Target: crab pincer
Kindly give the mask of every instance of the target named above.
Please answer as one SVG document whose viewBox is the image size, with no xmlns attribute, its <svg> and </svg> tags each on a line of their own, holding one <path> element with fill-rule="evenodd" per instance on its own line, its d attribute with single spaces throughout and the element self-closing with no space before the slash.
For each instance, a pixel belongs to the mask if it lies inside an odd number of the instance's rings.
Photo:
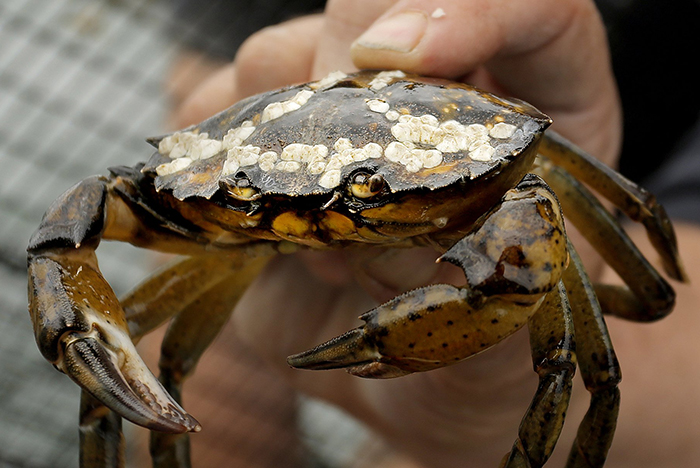
<svg viewBox="0 0 700 468">
<path fill-rule="evenodd" d="M 438 261 L 448 261 L 463 268 L 467 276 L 468 285 L 464 287 L 440 284 L 414 289 L 397 297 L 360 316 L 365 324 L 308 351 L 288 357 L 288 363 L 293 367 L 316 370 L 346 367 L 349 372 L 362 377 L 377 378 L 396 377 L 414 372 L 425 371 L 455 363 L 487 349 L 523 327 L 541 306 L 544 296 L 556 288 L 560 277 L 569 263 L 562 218 L 555 197 L 537 176 L 529 176 L 504 196 L 504 201 L 484 216 L 471 232 L 449 249 Z M 507 231 L 508 226 L 520 226 L 521 231 Z"/>
<path fill-rule="evenodd" d="M 57 368 L 110 408 L 135 423 L 156 430 L 175 433 L 200 430 L 198 422 L 184 411 L 167 393 L 139 356 L 129 336 L 123 312 L 111 290 L 106 289 L 99 274 L 89 265 L 95 260 L 77 253 L 57 260 L 48 255 L 35 257 L 30 260 L 30 276 L 35 289 L 30 309 L 33 319 L 42 323 L 42 333 L 37 338 L 42 353 Z"/>
<path fill-rule="evenodd" d="M 77 185 L 47 212 L 41 225 L 30 241 L 28 261 L 30 296 L 29 312 L 35 327 L 37 344 L 45 358 L 109 408 L 135 423 L 156 430 L 176 433 L 200 430 L 199 423 L 182 409 L 168 394 L 140 357 L 130 337 L 124 312 L 113 291 L 99 272 L 94 249 L 98 244 L 105 217 L 103 211 L 108 199 L 106 183 L 100 178 L 91 178 Z"/>
</svg>

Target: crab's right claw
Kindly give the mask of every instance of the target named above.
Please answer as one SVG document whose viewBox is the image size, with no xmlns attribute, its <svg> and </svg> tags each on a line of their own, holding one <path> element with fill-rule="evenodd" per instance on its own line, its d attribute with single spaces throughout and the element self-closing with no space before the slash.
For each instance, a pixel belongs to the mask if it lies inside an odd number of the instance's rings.
<svg viewBox="0 0 700 468">
<path fill-rule="evenodd" d="M 136 424 L 158 431 L 176 433 L 201 430 L 199 423 L 182 409 L 164 389 L 139 356 L 129 336 L 123 312 L 114 294 L 98 271 L 91 255 L 33 255 L 29 260 L 29 279 L 30 313 L 34 323 L 37 342 L 43 355 L 59 369 L 112 410 Z"/>
</svg>

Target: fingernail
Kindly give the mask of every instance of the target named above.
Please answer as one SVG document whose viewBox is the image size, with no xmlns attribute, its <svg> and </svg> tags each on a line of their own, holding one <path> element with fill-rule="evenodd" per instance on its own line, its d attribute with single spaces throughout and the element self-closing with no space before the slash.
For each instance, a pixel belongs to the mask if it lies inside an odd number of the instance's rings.
<svg viewBox="0 0 700 468">
<path fill-rule="evenodd" d="M 424 12 L 416 11 L 405 11 L 379 21 L 374 23 L 369 29 L 356 40 L 355 44 L 366 48 L 391 50 L 404 53 L 412 51 L 423 37 L 427 26 L 427 17 Z"/>
</svg>

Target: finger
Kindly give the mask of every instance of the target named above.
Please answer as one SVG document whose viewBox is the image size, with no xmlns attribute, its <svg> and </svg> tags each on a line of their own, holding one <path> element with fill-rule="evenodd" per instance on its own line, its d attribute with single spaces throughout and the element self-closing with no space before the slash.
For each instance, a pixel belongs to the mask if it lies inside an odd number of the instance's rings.
<svg viewBox="0 0 700 468">
<path fill-rule="evenodd" d="M 294 83 L 310 81 L 312 66 L 323 23 L 322 15 L 310 15 L 285 22 L 278 25 L 263 29 L 252 36 L 242 45 L 235 59 L 237 91 L 239 99 Z"/>
<path fill-rule="evenodd" d="M 183 128 L 198 123 L 227 108 L 239 100 L 236 88 L 235 77 L 235 69 L 232 63 L 224 66 L 207 79 L 193 91 L 188 96 L 174 113 L 173 122 L 174 128 Z"/>
<path fill-rule="evenodd" d="M 553 117 L 560 130 L 588 150 L 610 163 L 617 152 L 619 138 L 615 136 L 620 125 L 616 89 L 609 62 L 604 28 L 593 3 L 587 0 L 553 1 L 461 0 L 444 1 L 438 11 L 435 3 L 424 0 L 403 0 L 396 3 L 353 43 L 351 52 L 355 65 L 360 68 L 396 68 L 417 73 L 457 79 L 471 73 L 469 80 L 480 86 L 529 101 Z M 352 18 L 351 9 L 362 9 L 361 2 L 338 0 L 334 6 L 346 9 L 346 17 Z"/>
<path fill-rule="evenodd" d="M 603 47 L 604 35 L 600 23 L 591 19 L 596 15 L 593 5 L 587 1 L 527 1 L 513 2 L 502 0 L 485 2 L 478 0 L 456 0 L 445 2 L 440 10 L 436 10 L 435 3 L 422 0 L 404 0 L 397 3 L 382 15 L 353 45 L 353 59 L 360 68 L 399 68 L 417 73 L 459 78 L 484 63 L 503 72 L 497 76 L 509 90 L 526 90 L 530 95 L 550 99 L 552 92 L 562 86 L 568 88 L 570 83 L 583 80 L 578 74 L 585 71 L 590 62 L 599 59 L 589 54 L 572 54 L 572 50 L 580 50 L 581 46 L 596 47 L 594 41 Z M 544 75 L 549 79 L 545 85 L 540 80 Z M 515 72 L 515 76 L 507 77 L 505 72 Z M 563 104 L 570 105 L 570 98 Z M 585 73 L 590 75 L 598 70 Z"/>
<path fill-rule="evenodd" d="M 251 36 L 240 48 L 233 63 L 224 66 L 214 73 L 189 95 L 175 113 L 173 120 L 175 128 L 182 128 L 202 121 L 246 97 L 297 82 L 308 81 L 317 37 L 320 32 L 322 22 L 320 16 L 316 15 L 296 19 L 279 25 L 268 27 Z"/>
<path fill-rule="evenodd" d="M 388 9 L 395 4 L 397 0 L 371 0 L 367 1 L 339 0 L 330 0 L 327 4 L 324 14 L 325 20 L 321 37 L 313 66 L 313 78 L 318 79 L 335 70 L 350 72 L 357 69 L 352 60 L 349 53 L 351 44 L 378 18 Z M 377 68 L 388 68 L 380 64 Z"/>
</svg>

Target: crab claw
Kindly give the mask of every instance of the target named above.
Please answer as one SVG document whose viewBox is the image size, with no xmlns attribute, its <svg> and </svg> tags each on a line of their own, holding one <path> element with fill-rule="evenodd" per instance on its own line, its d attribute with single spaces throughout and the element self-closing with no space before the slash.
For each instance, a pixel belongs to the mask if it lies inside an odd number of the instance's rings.
<svg viewBox="0 0 700 468">
<path fill-rule="evenodd" d="M 61 370 L 77 383 L 115 412 L 134 423 L 150 429 L 168 433 L 198 432 L 201 428 L 198 422 L 174 401 L 148 369 L 134 349 L 120 349 L 126 357 L 125 363 L 119 366 L 118 355 L 100 343 L 98 339 L 91 337 L 75 337 L 65 348 Z"/>
<path fill-rule="evenodd" d="M 312 349 L 286 358 L 291 367 L 313 370 L 347 368 L 348 372 L 361 377 L 374 378 L 390 378 L 446 366 L 458 362 L 484 350 L 505 338 L 523 326 L 534 312 L 541 301 L 537 300 L 529 304 L 511 302 L 506 298 L 492 297 L 477 305 L 470 304 L 468 289 L 440 284 L 409 291 L 359 317 L 366 322 L 364 326 L 352 330 Z M 503 315 L 504 307 L 513 310 L 511 314 Z"/>
<path fill-rule="evenodd" d="M 37 342 L 42 353 L 56 368 L 64 373 L 112 410 L 134 423 L 153 430 L 174 433 L 200 430 L 200 424 L 182 409 L 147 368 L 130 339 L 123 311 L 117 299 L 96 268 L 96 262 L 92 254 L 86 255 L 76 252 L 71 255 L 55 256 L 31 256 L 29 263 L 30 295 L 30 312 L 35 325 Z"/>
</svg>

